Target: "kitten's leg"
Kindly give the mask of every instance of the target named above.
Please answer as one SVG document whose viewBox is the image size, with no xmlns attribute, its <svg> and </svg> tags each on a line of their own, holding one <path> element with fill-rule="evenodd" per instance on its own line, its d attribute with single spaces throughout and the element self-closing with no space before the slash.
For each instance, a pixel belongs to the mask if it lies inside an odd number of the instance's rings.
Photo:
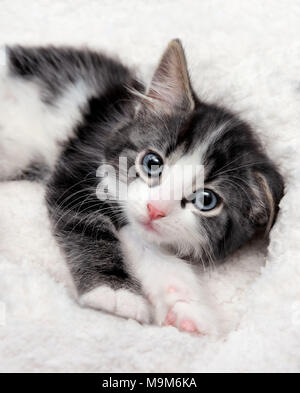
<svg viewBox="0 0 300 393">
<path fill-rule="evenodd" d="M 141 282 L 143 289 L 147 297 L 153 306 L 155 315 L 155 322 L 160 325 L 172 325 L 181 330 L 201 334 L 217 334 L 219 329 L 219 325 L 216 314 L 206 295 L 200 286 L 192 267 L 185 262 L 175 257 L 168 255 L 162 253 L 156 249 L 145 245 L 137 250 L 137 242 L 129 226 L 121 230 L 120 236 L 123 248 L 129 264 L 136 275 Z"/>
<path fill-rule="evenodd" d="M 135 319 L 143 323 L 149 323 L 151 315 L 151 307 L 149 303 L 142 294 L 141 287 L 138 281 L 131 276 L 123 261 L 122 252 L 118 238 L 115 235 L 113 229 L 104 223 L 95 231 L 95 226 L 84 223 L 84 228 L 74 217 L 70 217 L 71 223 L 68 219 L 65 224 L 60 221 L 59 228 L 56 233 L 58 240 L 66 254 L 70 269 L 77 287 L 79 297 L 79 301 L 82 306 L 88 307 L 105 311 L 118 315 L 122 317 Z"/>
</svg>

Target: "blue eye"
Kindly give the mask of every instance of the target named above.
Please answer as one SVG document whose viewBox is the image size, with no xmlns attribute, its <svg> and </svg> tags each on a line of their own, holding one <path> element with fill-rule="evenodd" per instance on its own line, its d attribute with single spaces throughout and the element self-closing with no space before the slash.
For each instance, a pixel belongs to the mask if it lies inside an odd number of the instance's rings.
<svg viewBox="0 0 300 393">
<path fill-rule="evenodd" d="M 195 206 L 200 210 L 203 211 L 210 211 L 214 209 L 215 209 L 218 204 L 218 198 L 216 194 L 212 191 L 207 189 L 203 189 L 205 190 L 201 190 L 196 193 L 194 201 L 193 201 Z"/>
<path fill-rule="evenodd" d="M 144 170 L 149 177 L 159 177 L 162 172 L 163 168 L 163 161 L 161 157 L 155 153 L 147 153 L 142 160 L 142 165 Z"/>
</svg>

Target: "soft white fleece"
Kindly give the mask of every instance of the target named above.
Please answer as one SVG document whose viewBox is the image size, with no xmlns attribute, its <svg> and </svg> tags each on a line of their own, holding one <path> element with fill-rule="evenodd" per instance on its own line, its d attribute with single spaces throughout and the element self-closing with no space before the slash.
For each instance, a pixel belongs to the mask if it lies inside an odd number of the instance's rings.
<svg viewBox="0 0 300 393">
<path fill-rule="evenodd" d="M 138 0 L 53 0 L 27 1 L 25 6 L 23 0 L 1 0 L 0 5 L 0 44 L 9 43 L 43 44 L 48 43 L 84 44 L 116 53 L 127 62 L 138 65 L 142 74 L 148 78 L 163 49 L 171 38 L 180 37 L 185 45 L 193 81 L 200 95 L 206 99 L 225 103 L 251 122 L 258 131 L 269 153 L 279 165 L 286 180 L 286 195 L 282 201 L 279 219 L 271 234 L 271 242 L 268 249 L 263 241 L 250 245 L 230 259 L 227 264 L 203 276 L 203 285 L 217 299 L 227 331 L 226 337 L 219 340 L 189 336 L 170 327 L 163 328 L 141 325 L 99 312 L 79 308 L 75 301 L 71 280 L 58 250 L 51 236 L 41 187 L 24 182 L 0 184 L 0 371 L 232 371 L 243 372 L 260 371 L 283 372 L 300 371 L 300 129 L 300 4 L 298 0 L 200 0 L 163 0 L 150 2 Z"/>
</svg>

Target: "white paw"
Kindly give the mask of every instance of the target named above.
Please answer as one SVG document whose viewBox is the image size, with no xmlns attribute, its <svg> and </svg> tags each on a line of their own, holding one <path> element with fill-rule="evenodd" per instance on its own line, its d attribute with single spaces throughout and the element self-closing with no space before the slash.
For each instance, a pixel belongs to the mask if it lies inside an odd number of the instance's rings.
<svg viewBox="0 0 300 393">
<path fill-rule="evenodd" d="M 155 321 L 160 325 L 172 325 L 180 330 L 201 335 L 218 335 L 219 331 L 220 323 L 217 318 L 214 309 L 210 307 L 205 300 L 205 296 L 200 296 L 195 287 L 194 290 L 183 284 L 179 285 L 174 279 L 172 285 L 168 286 L 164 293 L 161 293 L 161 298 L 152 298 L 151 300 L 155 309 Z"/>
<path fill-rule="evenodd" d="M 179 329 L 179 330 L 201 335 L 214 335 L 214 336 L 218 334 L 218 322 L 214 314 L 208 307 L 201 305 L 196 302 L 183 302 L 179 301 L 168 311 L 163 324 L 173 326 Z"/>
<path fill-rule="evenodd" d="M 125 318 L 134 319 L 142 323 L 150 323 L 151 311 L 150 306 L 146 299 L 125 289 L 114 290 L 107 286 L 100 286 L 81 296 L 80 303 L 83 306 L 105 311 L 112 313 Z"/>
</svg>

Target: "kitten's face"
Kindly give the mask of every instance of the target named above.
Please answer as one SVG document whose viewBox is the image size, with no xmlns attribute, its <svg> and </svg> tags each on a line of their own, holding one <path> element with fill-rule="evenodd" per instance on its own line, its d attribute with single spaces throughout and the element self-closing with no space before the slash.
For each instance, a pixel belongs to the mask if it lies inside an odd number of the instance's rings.
<svg viewBox="0 0 300 393">
<path fill-rule="evenodd" d="M 189 154 L 185 154 L 180 146 L 170 153 L 161 146 L 159 149 L 154 147 L 142 150 L 136 157 L 135 165 L 138 178 L 130 183 L 126 208 L 127 216 L 130 220 L 148 241 L 170 245 L 177 245 L 181 252 L 185 254 L 190 253 L 205 245 L 205 233 L 199 223 L 201 215 L 213 216 L 219 214 L 222 209 L 222 201 L 212 189 L 204 191 L 203 182 L 203 171 L 199 151 Z"/>
<path fill-rule="evenodd" d="M 272 219 L 273 198 L 278 199 L 282 192 L 281 178 L 273 168 L 266 156 L 262 153 L 248 126 L 218 108 L 196 104 L 195 108 L 188 118 L 184 115 L 167 116 L 163 119 L 153 118 L 135 123 L 131 136 L 136 146 L 135 154 L 130 157 L 134 160 L 138 177 L 129 184 L 128 200 L 125 205 L 127 217 L 144 239 L 150 242 L 167 245 L 182 255 L 214 260 L 222 258 L 251 238 L 259 228 L 266 228 Z"/>
<path fill-rule="evenodd" d="M 249 127 L 234 116 L 221 108 L 201 103 L 195 96 L 190 86 L 182 50 L 178 42 L 173 42 L 166 51 L 152 81 L 148 95 L 150 102 L 146 100 L 137 117 L 129 129 L 130 145 L 126 155 L 130 163 L 135 165 L 138 176 L 129 183 L 128 198 L 124 206 L 127 218 L 146 241 L 165 245 L 174 250 L 180 255 L 209 261 L 222 258 L 239 247 L 254 235 L 259 229 L 268 230 L 273 223 L 283 190 L 282 179 L 270 161 L 262 151 L 260 146 Z"/>
</svg>

